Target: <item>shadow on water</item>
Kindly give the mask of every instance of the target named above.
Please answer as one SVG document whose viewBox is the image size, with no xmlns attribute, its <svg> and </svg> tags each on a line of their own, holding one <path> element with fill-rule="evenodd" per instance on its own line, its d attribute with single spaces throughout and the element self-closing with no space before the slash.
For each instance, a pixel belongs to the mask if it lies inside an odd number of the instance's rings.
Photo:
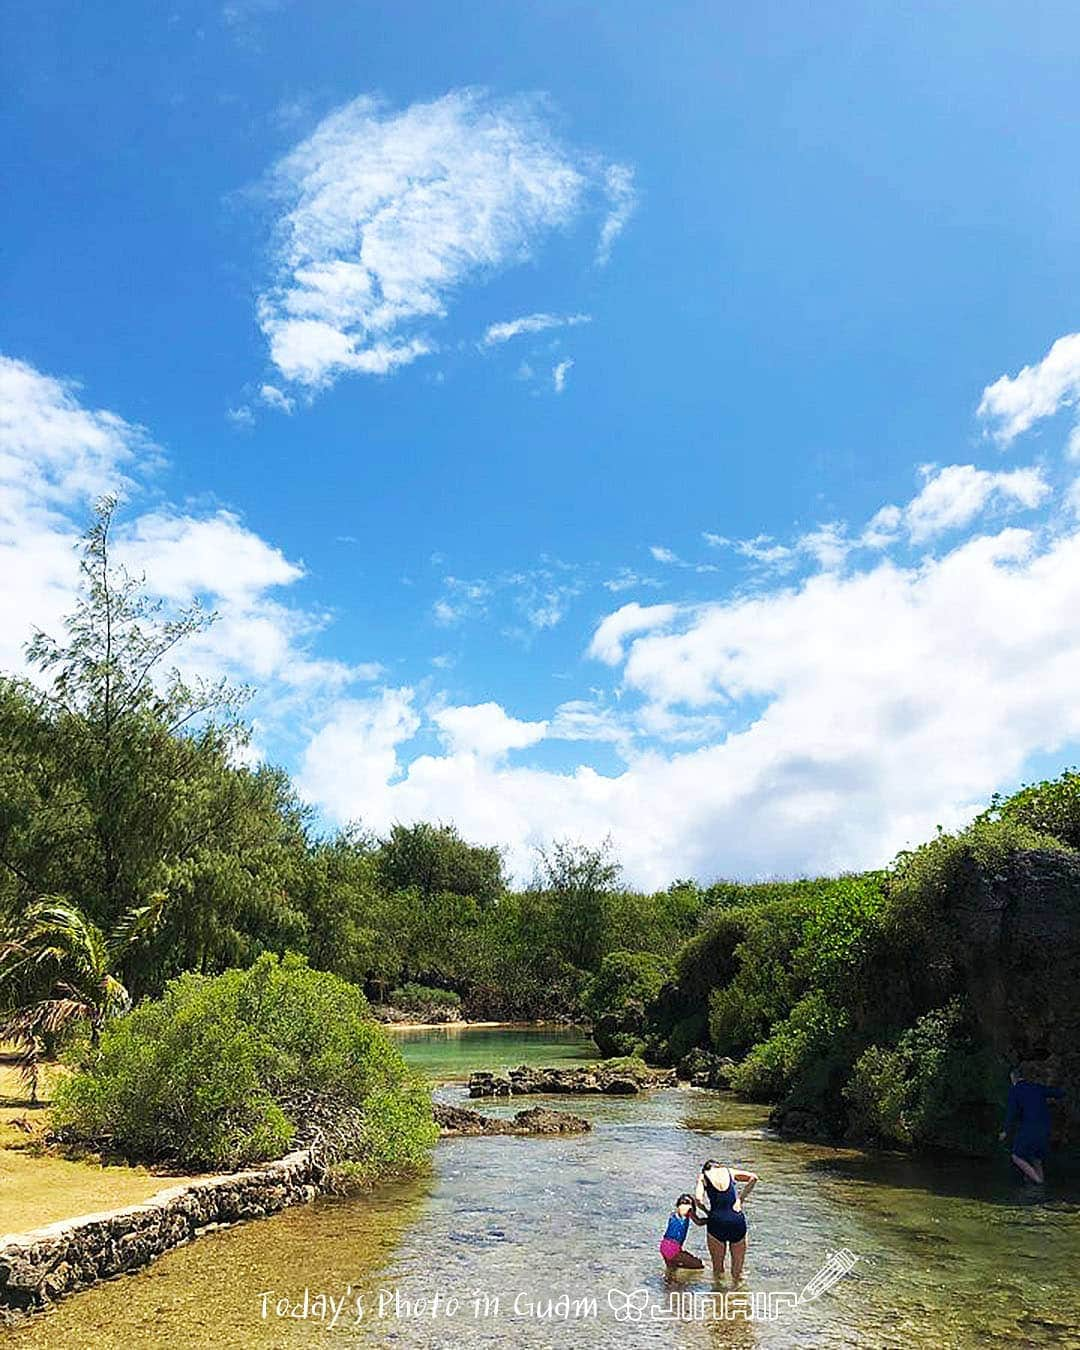
<svg viewBox="0 0 1080 1350">
<path fill-rule="evenodd" d="M 820 1156 L 807 1159 L 807 1171 L 847 1180 L 877 1190 L 924 1191 L 934 1195 L 1008 1207 L 1036 1206 L 1070 1213 L 1080 1209 L 1080 1168 L 1074 1155 L 1053 1156 L 1047 1165 L 1047 1183 L 1040 1187 L 1024 1182 L 1011 1164 L 1005 1148 L 987 1159 L 937 1153 L 922 1154 L 918 1157 L 886 1152 L 843 1151 L 836 1156 Z"/>
</svg>

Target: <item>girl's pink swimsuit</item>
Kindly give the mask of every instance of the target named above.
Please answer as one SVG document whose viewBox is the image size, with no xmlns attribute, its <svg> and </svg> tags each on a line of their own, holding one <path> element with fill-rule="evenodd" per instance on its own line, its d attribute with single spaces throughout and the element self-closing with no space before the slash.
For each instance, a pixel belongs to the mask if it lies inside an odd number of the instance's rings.
<svg viewBox="0 0 1080 1350">
<path fill-rule="evenodd" d="M 680 1253 L 688 1232 L 690 1220 L 689 1216 L 683 1217 L 674 1212 L 670 1216 L 664 1236 L 661 1240 L 659 1246 L 660 1253 L 665 1262 L 670 1263 L 676 1259 Z"/>
</svg>

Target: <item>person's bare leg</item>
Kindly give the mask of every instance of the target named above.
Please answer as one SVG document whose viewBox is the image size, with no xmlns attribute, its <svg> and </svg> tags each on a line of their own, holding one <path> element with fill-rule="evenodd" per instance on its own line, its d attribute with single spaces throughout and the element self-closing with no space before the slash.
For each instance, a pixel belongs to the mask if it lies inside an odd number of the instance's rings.
<svg viewBox="0 0 1080 1350">
<path fill-rule="evenodd" d="M 1036 1175 L 1036 1182 L 1041 1185 L 1044 1184 L 1044 1174 L 1042 1162 L 1041 1160 L 1035 1160 L 1032 1164 L 1032 1168 Z"/>
<path fill-rule="evenodd" d="M 703 1262 L 695 1255 L 684 1250 L 681 1252 L 677 1263 L 680 1268 L 694 1270 L 699 1270 L 703 1269 Z"/>
<path fill-rule="evenodd" d="M 731 1243 L 731 1271 L 733 1280 L 738 1281 L 741 1277 L 747 1249 L 747 1240 L 745 1236 L 741 1241 Z"/>
<path fill-rule="evenodd" d="M 1015 1166 L 1030 1180 L 1036 1184 L 1043 1184 L 1043 1178 L 1040 1167 L 1038 1171 L 1025 1159 L 1014 1153 L 1010 1157 Z"/>
<path fill-rule="evenodd" d="M 724 1267 L 727 1245 L 725 1242 L 719 1240 L 709 1234 L 707 1240 L 708 1248 L 712 1263 L 714 1275 L 723 1275 Z"/>
</svg>

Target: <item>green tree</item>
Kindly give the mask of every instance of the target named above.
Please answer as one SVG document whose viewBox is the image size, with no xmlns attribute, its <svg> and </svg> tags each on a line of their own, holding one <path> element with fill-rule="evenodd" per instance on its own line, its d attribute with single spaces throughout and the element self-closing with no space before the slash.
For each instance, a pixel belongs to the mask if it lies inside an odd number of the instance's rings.
<svg viewBox="0 0 1080 1350">
<path fill-rule="evenodd" d="M 82 544 L 82 590 L 62 641 L 38 632 L 28 648 L 43 685 L 0 678 L 0 896 L 8 923 L 44 895 L 66 896 L 103 932 L 159 892 L 170 898 L 157 938 L 128 957 L 127 975 L 133 994 L 152 990 L 182 967 L 209 970 L 252 960 L 262 949 L 302 945 L 305 921 L 293 902 L 307 855 L 306 817 L 284 773 L 267 767 L 252 771 L 236 761 L 246 733 L 237 720 L 240 693 L 221 683 L 188 683 L 168 663 L 215 619 L 195 605 L 172 615 L 150 597 L 142 578 L 131 577 L 110 556 L 116 503 L 105 498 Z"/>
<path fill-rule="evenodd" d="M 416 890 L 426 899 L 445 892 L 472 897 L 484 909 L 496 903 L 505 890 L 502 854 L 498 848 L 477 846 L 466 843 L 453 825 L 420 823 L 410 826 L 396 824 L 378 850 L 377 864 L 381 883 L 386 891 Z"/>
<path fill-rule="evenodd" d="M 612 858 L 609 840 L 598 848 L 568 841 L 557 841 L 547 847 L 537 849 L 538 863 L 533 889 L 545 895 L 551 906 L 554 929 L 552 937 L 556 947 L 570 964 L 582 970 L 596 970 L 603 953 L 610 906 L 621 872 L 621 866 Z"/>
</svg>

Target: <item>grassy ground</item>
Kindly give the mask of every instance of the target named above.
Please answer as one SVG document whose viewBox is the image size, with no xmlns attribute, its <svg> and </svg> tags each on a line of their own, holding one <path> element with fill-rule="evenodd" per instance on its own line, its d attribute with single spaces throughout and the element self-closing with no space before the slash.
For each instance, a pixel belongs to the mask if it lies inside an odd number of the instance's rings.
<svg viewBox="0 0 1080 1350">
<path fill-rule="evenodd" d="M 92 1160 L 72 1160 L 41 1152 L 40 1137 L 47 1125 L 50 1072 L 46 1069 L 39 1084 L 39 1094 L 45 1101 L 36 1107 L 29 1105 L 25 1088 L 11 1062 L 0 1058 L 0 1235 L 21 1232 L 59 1220 L 138 1203 L 183 1178 L 149 1172 L 142 1168 L 102 1165 Z"/>
</svg>

